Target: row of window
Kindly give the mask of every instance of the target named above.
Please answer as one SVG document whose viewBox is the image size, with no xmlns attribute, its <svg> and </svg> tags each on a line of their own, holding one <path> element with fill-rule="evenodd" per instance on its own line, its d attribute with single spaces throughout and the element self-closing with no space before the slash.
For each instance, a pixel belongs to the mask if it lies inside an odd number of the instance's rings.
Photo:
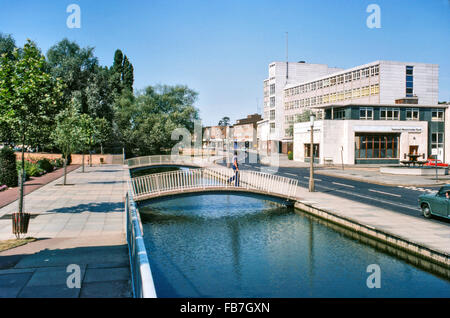
<svg viewBox="0 0 450 318">
<path fill-rule="evenodd" d="M 400 108 L 380 108 L 380 120 L 400 120 Z M 374 111 L 373 107 L 360 107 L 359 112 L 359 120 L 374 120 Z M 408 108 L 405 110 L 406 114 L 406 120 L 410 120 L 419 121 L 419 108 Z M 444 121 L 444 109 L 433 109 L 432 112 L 432 121 Z M 338 109 L 333 112 L 333 118 L 338 119 L 345 118 L 345 109 Z"/>
<path fill-rule="evenodd" d="M 295 109 L 299 108 L 325 104 L 340 101 L 356 99 L 361 97 L 379 95 L 379 83 L 374 85 L 368 86 L 360 88 L 356 88 L 352 90 L 347 90 L 336 93 L 327 94 L 308 98 L 285 102 L 285 110 Z"/>
<path fill-rule="evenodd" d="M 285 97 L 287 97 L 305 93 L 308 92 L 318 90 L 324 88 L 342 84 L 361 79 L 379 75 L 379 65 L 369 67 L 362 69 L 331 77 L 321 80 L 301 85 L 291 88 L 285 90 Z"/>
</svg>

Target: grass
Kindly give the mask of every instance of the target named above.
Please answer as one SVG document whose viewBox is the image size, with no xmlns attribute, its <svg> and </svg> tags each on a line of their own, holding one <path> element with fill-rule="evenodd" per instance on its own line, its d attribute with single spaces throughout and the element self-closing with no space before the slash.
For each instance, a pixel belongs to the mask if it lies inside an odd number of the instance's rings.
<svg viewBox="0 0 450 318">
<path fill-rule="evenodd" d="M 4 251 L 21 246 L 32 242 L 36 241 L 36 238 L 26 237 L 28 238 L 20 239 L 14 239 L 2 241 L 0 241 L 0 252 Z"/>
</svg>

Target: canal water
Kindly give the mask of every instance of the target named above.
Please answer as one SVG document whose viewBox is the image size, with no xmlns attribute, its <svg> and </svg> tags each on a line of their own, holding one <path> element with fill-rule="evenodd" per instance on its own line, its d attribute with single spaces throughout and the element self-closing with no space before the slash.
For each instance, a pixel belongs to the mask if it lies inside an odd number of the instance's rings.
<svg viewBox="0 0 450 318">
<path fill-rule="evenodd" d="M 152 203 L 139 208 L 142 216 L 145 243 L 148 251 L 158 297 L 450 297 L 450 281 L 432 274 L 344 235 L 303 214 L 275 203 L 258 198 L 231 194 L 206 194 L 197 196 L 186 196 Z M 380 271 L 380 288 L 368 288 L 367 281 L 373 282 L 373 271 L 366 272 L 370 264 L 378 264 Z"/>
</svg>

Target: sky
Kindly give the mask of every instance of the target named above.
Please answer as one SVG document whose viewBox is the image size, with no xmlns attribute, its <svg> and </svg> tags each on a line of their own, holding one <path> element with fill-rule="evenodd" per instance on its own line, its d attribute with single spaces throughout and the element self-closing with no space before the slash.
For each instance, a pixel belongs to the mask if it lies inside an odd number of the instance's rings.
<svg viewBox="0 0 450 318">
<path fill-rule="evenodd" d="M 186 85 L 200 94 L 196 104 L 204 125 L 216 125 L 222 117 L 227 116 L 233 121 L 262 110 L 263 98 L 263 80 L 268 77 L 268 66 L 272 61 L 286 61 L 286 32 L 289 32 L 289 62 L 296 62 L 301 60 L 312 63 L 327 64 L 332 67 L 348 68 L 378 60 L 388 60 L 439 64 L 439 101 L 450 101 L 450 0 L 318 0 L 314 1 L 292 0 L 80 0 L 0 0 L 0 32 L 13 35 L 18 46 L 22 46 L 28 38 L 36 42 L 44 53 L 53 45 L 64 38 L 75 41 L 82 47 L 93 47 L 101 65 L 112 66 L 115 49 L 120 49 L 128 56 L 135 69 L 135 89 L 140 90 L 150 85 L 164 84 L 171 85 Z M 81 10 L 81 28 L 68 28 L 66 22 L 70 14 L 65 11 L 70 4 L 77 4 Z M 380 7 L 381 28 L 368 28 L 366 20 L 373 13 L 365 11 L 371 3 Z"/>
</svg>

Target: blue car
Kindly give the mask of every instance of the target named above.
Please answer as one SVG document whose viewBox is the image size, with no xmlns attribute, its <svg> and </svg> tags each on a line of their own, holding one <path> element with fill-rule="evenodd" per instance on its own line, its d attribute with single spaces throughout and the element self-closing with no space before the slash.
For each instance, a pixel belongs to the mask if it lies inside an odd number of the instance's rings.
<svg viewBox="0 0 450 318">
<path fill-rule="evenodd" d="M 450 185 L 444 185 L 435 195 L 434 193 L 430 194 L 426 194 L 420 195 L 418 201 L 419 201 L 419 205 L 424 216 L 424 217 L 429 218 L 433 215 L 450 219 Z"/>
</svg>

